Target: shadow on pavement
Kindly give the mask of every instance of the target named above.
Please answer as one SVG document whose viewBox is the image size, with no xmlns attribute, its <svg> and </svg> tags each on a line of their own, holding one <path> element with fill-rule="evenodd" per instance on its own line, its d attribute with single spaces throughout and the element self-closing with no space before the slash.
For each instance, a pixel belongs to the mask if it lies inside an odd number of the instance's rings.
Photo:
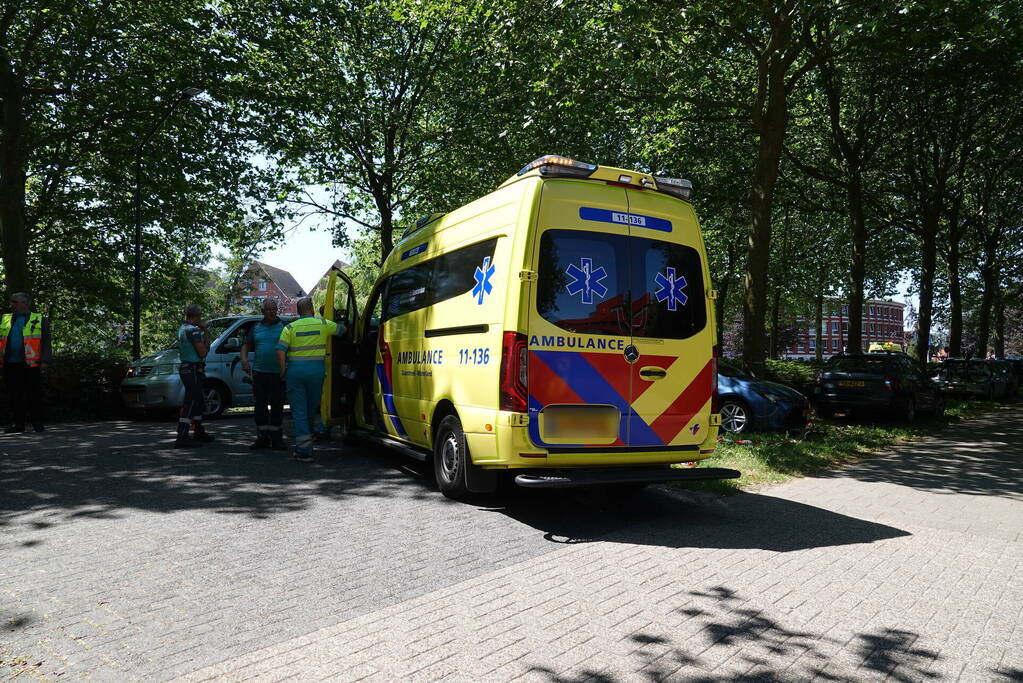
<svg viewBox="0 0 1023 683">
<path fill-rule="evenodd" d="M 690 591 L 691 604 L 678 610 L 678 614 L 696 621 L 691 629 L 688 622 L 682 632 L 697 634 L 683 639 L 668 631 L 657 631 L 655 625 L 630 636 L 631 651 L 619 665 L 620 670 L 637 671 L 648 681 L 664 681 L 684 671 L 686 681 L 712 682 L 742 680 L 802 680 L 845 681 L 854 678 L 884 678 L 896 681 L 919 681 L 938 677 L 931 665 L 942 659 L 937 653 L 914 645 L 918 637 L 914 632 L 885 629 L 856 634 L 840 640 L 825 634 L 790 628 L 748 602 L 748 598 L 725 586 L 718 586 L 705 591 Z M 633 672 L 625 676 L 583 664 L 570 675 L 563 675 L 541 665 L 531 669 L 556 683 L 595 681 L 610 683 L 638 678 Z M 850 658 L 834 658 L 837 650 L 850 651 Z M 720 667 L 724 656 L 729 658 L 726 667 Z"/>
<path fill-rule="evenodd" d="M 1014 406 L 1000 408 L 994 412 L 948 428 L 935 437 L 899 446 L 898 457 L 869 458 L 853 466 L 818 475 L 824 477 L 845 477 L 871 482 L 885 482 L 929 491 L 997 496 L 1023 499 L 1023 460 L 1018 454 L 1023 442 L 1023 411 Z"/>
<path fill-rule="evenodd" d="M 594 540 L 674 547 L 745 548 L 784 552 L 809 548 L 864 543 L 910 535 L 900 529 L 851 517 L 816 507 L 766 495 L 745 493 L 725 498 L 715 498 L 709 495 L 692 496 L 671 489 L 654 487 L 620 498 L 599 490 L 542 491 L 510 491 L 485 509 L 503 514 L 544 532 L 549 541 L 564 543 L 580 543 Z"/>
<path fill-rule="evenodd" d="M 257 519 L 302 510 L 319 498 L 394 497 L 449 503 L 436 490 L 428 467 L 387 451 L 329 445 L 319 450 L 322 460 L 313 466 L 288 460 L 286 452 L 248 451 L 252 430 L 247 420 L 224 420 L 209 428 L 222 440 L 197 450 L 174 450 L 167 426 L 115 423 L 98 435 L 81 426 L 54 430 L 38 448 L 15 450 L 10 439 L 1 442 L 0 479 L 0 525 L 21 524 L 38 530 L 80 518 L 114 519 L 131 509 L 159 512 L 205 509 L 221 514 L 245 515 Z M 692 496 L 654 487 L 620 499 L 601 490 L 529 491 L 510 485 L 473 503 L 482 514 L 498 513 L 543 532 L 551 542 L 571 543 L 595 539 L 676 547 L 760 548 L 779 551 L 877 541 L 907 535 L 901 530 L 770 496 L 745 493 L 725 499 Z"/>
</svg>

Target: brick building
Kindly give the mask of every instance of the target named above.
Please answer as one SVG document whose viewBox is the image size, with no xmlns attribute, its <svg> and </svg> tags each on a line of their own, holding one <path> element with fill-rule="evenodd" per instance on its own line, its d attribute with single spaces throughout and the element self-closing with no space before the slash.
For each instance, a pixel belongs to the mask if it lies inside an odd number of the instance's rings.
<svg viewBox="0 0 1023 683">
<path fill-rule="evenodd" d="M 862 337 L 862 350 L 867 351 L 872 342 L 889 342 L 904 343 L 904 322 L 905 304 L 884 300 L 866 300 L 863 306 Z M 822 319 L 822 355 L 827 357 L 845 350 L 848 333 L 848 305 L 838 300 L 825 301 Z M 788 358 L 810 359 L 816 357 L 816 337 L 815 320 L 799 320 L 796 323 L 795 341 L 788 347 L 780 350 L 781 355 Z"/>
<path fill-rule="evenodd" d="M 255 309 L 268 298 L 277 300 L 280 314 L 297 314 L 296 299 L 308 295 L 289 272 L 255 260 L 240 280 L 240 291 L 235 303 L 239 305 Z"/>
</svg>

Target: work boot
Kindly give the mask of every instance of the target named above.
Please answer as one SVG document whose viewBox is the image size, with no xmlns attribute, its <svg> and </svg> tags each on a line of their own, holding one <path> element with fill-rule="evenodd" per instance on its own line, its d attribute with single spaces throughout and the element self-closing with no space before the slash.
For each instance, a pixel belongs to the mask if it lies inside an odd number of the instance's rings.
<svg viewBox="0 0 1023 683">
<path fill-rule="evenodd" d="M 311 454 L 307 453 L 298 452 L 296 451 L 291 457 L 291 459 L 302 462 L 312 462 L 313 458 Z"/>
<path fill-rule="evenodd" d="M 215 437 L 207 433 L 205 429 L 201 428 L 195 430 L 193 437 L 193 439 L 201 443 L 207 443 L 215 441 Z"/>
<path fill-rule="evenodd" d="M 174 448 L 195 448 L 202 445 L 200 442 L 188 436 L 178 436 L 174 443 Z"/>
<path fill-rule="evenodd" d="M 260 434 L 257 438 L 249 447 L 250 450 L 265 450 L 271 446 L 271 441 L 264 434 Z"/>
<path fill-rule="evenodd" d="M 4 433 L 17 433 L 26 431 L 24 425 L 12 425 L 4 429 Z"/>
<path fill-rule="evenodd" d="M 271 439 L 271 446 L 273 450 L 278 451 L 284 451 L 288 449 L 287 445 L 284 440 L 282 435 L 278 432 L 272 434 Z"/>
</svg>

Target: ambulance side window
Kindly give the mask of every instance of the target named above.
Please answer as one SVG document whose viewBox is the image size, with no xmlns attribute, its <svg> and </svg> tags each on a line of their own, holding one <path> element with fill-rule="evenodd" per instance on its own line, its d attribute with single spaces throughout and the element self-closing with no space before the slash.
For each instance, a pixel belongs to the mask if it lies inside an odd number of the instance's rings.
<svg viewBox="0 0 1023 683">
<path fill-rule="evenodd" d="M 492 264 L 497 240 L 495 238 L 441 255 L 435 259 L 432 305 L 461 295 L 472 290 L 476 284 L 476 269 L 481 268 L 486 258 Z"/>
<path fill-rule="evenodd" d="M 388 278 L 383 291 L 383 306 L 381 322 L 460 296 L 472 290 L 476 284 L 476 270 L 482 267 L 487 258 L 492 263 L 498 238 L 489 240 L 455 250 L 397 272 Z"/>
<path fill-rule="evenodd" d="M 383 299 L 384 301 L 381 322 L 425 307 L 430 305 L 430 295 L 429 288 L 431 277 L 432 264 L 428 261 L 397 272 L 389 277 Z"/>
</svg>

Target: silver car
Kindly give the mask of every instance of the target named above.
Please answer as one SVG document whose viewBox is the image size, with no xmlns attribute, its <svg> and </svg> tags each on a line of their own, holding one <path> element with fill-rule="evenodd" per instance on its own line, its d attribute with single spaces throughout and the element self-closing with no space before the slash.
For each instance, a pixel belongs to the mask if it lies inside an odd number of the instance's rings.
<svg viewBox="0 0 1023 683">
<path fill-rule="evenodd" d="M 243 340 L 253 325 L 260 320 L 262 316 L 234 316 L 209 320 L 207 331 L 212 340 L 205 364 L 206 381 L 204 387 L 206 406 L 205 414 L 209 417 L 219 416 L 227 407 L 250 406 L 254 403 L 251 379 L 241 368 L 240 351 Z M 181 408 L 185 391 L 178 373 L 180 362 L 177 344 L 169 348 L 144 357 L 133 363 L 120 388 L 124 405 L 130 409 Z M 285 325 L 293 320 L 295 316 L 280 316 Z"/>
</svg>

